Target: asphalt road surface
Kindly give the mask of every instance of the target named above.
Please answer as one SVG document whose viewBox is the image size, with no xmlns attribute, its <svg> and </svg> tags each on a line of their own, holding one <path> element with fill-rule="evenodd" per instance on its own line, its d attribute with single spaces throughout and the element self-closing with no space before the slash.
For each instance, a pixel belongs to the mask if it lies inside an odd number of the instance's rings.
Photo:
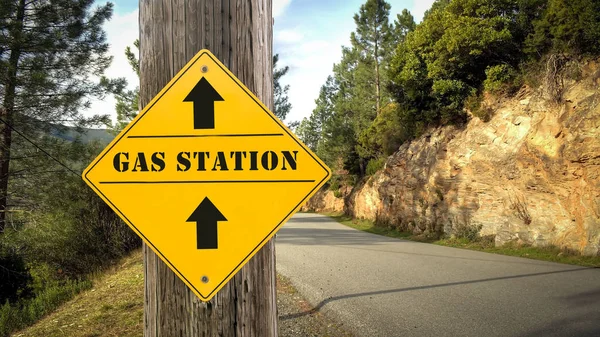
<svg viewBox="0 0 600 337">
<path fill-rule="evenodd" d="M 297 214 L 278 233 L 276 240 L 278 272 L 291 279 L 292 283 L 314 308 L 295 315 L 302 315 L 318 310 L 331 315 L 358 336 L 600 336 L 600 269 L 587 268 L 452 248 L 388 238 L 358 231 L 339 224 L 327 217 L 313 214 Z"/>
</svg>

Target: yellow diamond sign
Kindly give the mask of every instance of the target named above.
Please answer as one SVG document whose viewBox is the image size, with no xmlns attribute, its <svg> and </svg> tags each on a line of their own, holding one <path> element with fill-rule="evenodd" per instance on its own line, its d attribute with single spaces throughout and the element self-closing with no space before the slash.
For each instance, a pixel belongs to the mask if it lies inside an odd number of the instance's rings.
<svg viewBox="0 0 600 337">
<path fill-rule="evenodd" d="M 84 171 L 83 178 L 112 208 L 202 300 L 209 301 L 229 280 L 330 177 L 330 169 L 291 132 L 208 50 L 202 50 L 178 73 L 144 109 L 102 152 Z"/>
</svg>

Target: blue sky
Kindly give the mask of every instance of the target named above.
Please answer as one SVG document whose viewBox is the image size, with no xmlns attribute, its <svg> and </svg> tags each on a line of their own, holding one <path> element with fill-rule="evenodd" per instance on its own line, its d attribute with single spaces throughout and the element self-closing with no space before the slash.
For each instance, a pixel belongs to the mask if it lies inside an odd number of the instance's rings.
<svg viewBox="0 0 600 337">
<path fill-rule="evenodd" d="M 354 28 L 353 16 L 366 0 L 273 0 L 274 32 L 274 52 L 280 55 L 280 66 L 290 66 L 290 71 L 282 80 L 283 84 L 290 84 L 289 98 L 293 108 L 286 121 L 299 120 L 310 115 L 314 108 L 319 89 L 331 72 L 333 64 L 340 60 L 342 45 L 349 45 L 349 37 Z M 125 76 L 130 81 L 130 87 L 135 87 L 137 78 L 128 65 L 123 52 L 126 46 L 131 44 L 138 36 L 138 0 L 113 0 L 115 10 L 112 20 L 105 25 L 111 47 L 110 52 L 114 57 L 113 63 L 107 73 L 109 77 Z M 434 0 L 388 0 L 392 7 L 390 17 L 391 21 L 405 8 L 409 9 L 419 22 L 425 10 L 431 6 Z M 94 102 L 90 113 L 109 113 L 114 116 L 114 99 L 109 97 L 103 101 Z"/>
</svg>

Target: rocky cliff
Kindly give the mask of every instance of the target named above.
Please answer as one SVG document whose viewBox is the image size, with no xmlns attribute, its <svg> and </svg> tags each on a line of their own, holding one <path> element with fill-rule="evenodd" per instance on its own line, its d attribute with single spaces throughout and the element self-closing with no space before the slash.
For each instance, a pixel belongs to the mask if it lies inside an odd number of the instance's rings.
<svg viewBox="0 0 600 337">
<path fill-rule="evenodd" d="M 332 191 L 322 190 L 304 208 L 318 211 L 329 210 L 344 211 L 357 217 L 370 219 L 416 233 L 442 233 L 451 234 L 459 227 L 479 228 L 481 235 L 494 235 L 497 245 L 514 240 L 535 245 L 554 245 L 577 250 L 587 255 L 600 254 L 600 69 L 599 63 L 589 63 L 581 67 L 582 80 L 565 82 L 561 103 L 547 99 L 544 88 L 533 90 L 523 87 L 515 97 L 497 103 L 492 119 L 486 123 L 475 117 L 464 128 L 450 127 L 438 128 L 412 142 L 403 144 L 396 153 L 389 157 L 383 169 L 345 195 L 344 199 L 336 198 Z"/>
</svg>

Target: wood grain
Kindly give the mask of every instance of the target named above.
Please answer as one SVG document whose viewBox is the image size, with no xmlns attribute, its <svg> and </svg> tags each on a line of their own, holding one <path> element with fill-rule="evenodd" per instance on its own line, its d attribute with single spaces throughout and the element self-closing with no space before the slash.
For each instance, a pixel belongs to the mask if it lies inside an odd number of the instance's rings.
<svg viewBox="0 0 600 337">
<path fill-rule="evenodd" d="M 198 51 L 205 48 L 215 54 L 268 108 L 273 109 L 272 56 L 272 0 L 140 0 L 140 105 L 144 107 Z M 254 256 L 210 302 L 204 303 L 161 261 L 149 247 L 144 246 L 144 267 L 145 277 L 144 336 L 149 337 L 202 336 L 257 336 L 264 337 L 277 336 L 277 321 L 275 283 L 275 264 L 274 245 L 271 240 Z"/>
</svg>

